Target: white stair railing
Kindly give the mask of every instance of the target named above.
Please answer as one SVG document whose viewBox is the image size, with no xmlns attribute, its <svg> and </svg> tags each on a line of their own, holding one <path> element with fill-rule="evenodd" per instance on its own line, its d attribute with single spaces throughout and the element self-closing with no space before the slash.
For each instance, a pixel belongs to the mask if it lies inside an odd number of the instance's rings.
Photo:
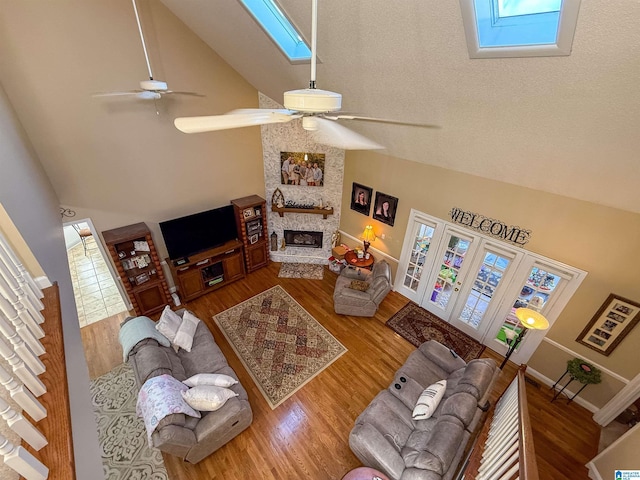
<svg viewBox="0 0 640 480">
<path fill-rule="evenodd" d="M 47 413 L 46 409 L 37 399 L 25 386 L 18 383 L 12 375 L 1 366 L 0 367 L 0 385 L 4 386 L 12 399 L 32 418 L 37 422 L 46 417 Z"/>
<path fill-rule="evenodd" d="M 524 370 L 527 366 L 523 366 L 496 403 L 495 407 L 489 413 L 490 420 L 485 425 L 478 437 L 467 460 L 457 478 L 465 480 L 538 480 L 538 474 L 527 407 Z"/>
<path fill-rule="evenodd" d="M 13 251 L 9 244 L 0 231 L 0 259 L 9 269 L 21 288 L 28 296 L 36 311 L 40 312 L 45 308 L 40 299 L 44 298 L 42 291 L 37 285 L 18 257 Z M 44 321 L 44 316 L 41 320 Z"/>
<path fill-rule="evenodd" d="M 23 384 L 18 383 L 12 375 L 0 365 L 0 385 L 5 386 L 0 392 L 0 421 L 6 422 L 7 426 L 35 451 L 40 450 L 48 444 L 46 437 L 28 420 L 7 401 L 11 398 L 20 410 L 26 412 L 35 423 L 47 417 L 46 408 L 36 399 L 47 391 L 44 384 L 37 376 L 45 372 L 45 365 L 38 357 L 46 352 L 40 340 L 45 334 L 41 326 L 45 319 L 41 312 L 45 306 L 40 300 L 44 296 L 0 232 L 0 357 L 4 358 L 14 374 Z M 14 470 L 27 480 L 43 480 L 49 477 L 49 469 L 21 445 L 15 445 L 0 433 L 0 458 L 6 466 Z"/>
<path fill-rule="evenodd" d="M 21 446 L 17 446 L 10 442 L 7 438 L 0 434 L 0 455 L 4 460 L 4 464 L 11 468 L 28 480 L 46 480 L 50 470 L 31 454 Z"/>
</svg>

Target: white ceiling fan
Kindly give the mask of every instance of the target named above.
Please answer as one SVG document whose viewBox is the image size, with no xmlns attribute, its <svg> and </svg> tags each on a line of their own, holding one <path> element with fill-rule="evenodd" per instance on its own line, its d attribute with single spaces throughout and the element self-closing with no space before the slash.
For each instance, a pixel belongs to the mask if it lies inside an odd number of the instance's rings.
<svg viewBox="0 0 640 480">
<path fill-rule="evenodd" d="M 380 149 L 385 147 L 337 123 L 338 120 L 357 120 L 431 128 L 440 128 L 440 126 L 345 114 L 339 114 L 342 98 L 341 94 L 316 88 L 316 51 L 317 29 L 317 0 L 312 0 L 311 78 L 309 88 L 284 92 L 284 109 L 239 109 L 220 115 L 176 118 L 174 122 L 176 128 L 185 133 L 196 133 L 276 123 L 285 123 L 301 117 L 303 129 L 313 132 L 314 141 L 347 150 L 359 150 Z"/>
<path fill-rule="evenodd" d="M 205 95 L 192 92 L 182 92 L 169 90 L 166 82 L 154 79 L 149 58 L 136 3 L 136 0 L 132 0 L 133 7 L 135 15 L 149 75 L 149 79 L 140 82 L 140 89 L 116 92 L 104 92 L 93 94 L 94 97 L 134 96 L 138 99 L 147 100 L 157 100 L 166 95 L 184 95 L 202 97 Z"/>
</svg>

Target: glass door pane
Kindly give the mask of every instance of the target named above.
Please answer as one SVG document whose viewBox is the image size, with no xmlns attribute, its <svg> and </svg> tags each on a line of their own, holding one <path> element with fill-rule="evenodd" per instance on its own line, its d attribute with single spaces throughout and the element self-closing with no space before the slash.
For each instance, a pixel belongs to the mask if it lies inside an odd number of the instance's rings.
<svg viewBox="0 0 640 480">
<path fill-rule="evenodd" d="M 426 258 L 435 230 L 433 227 L 420 223 L 418 226 L 408 264 L 404 276 L 404 286 L 417 293 Z"/>
<path fill-rule="evenodd" d="M 432 266 L 426 292 L 420 305 L 446 321 L 450 321 L 451 313 L 455 305 L 465 279 L 468 278 L 468 273 L 475 250 L 474 239 L 473 235 L 466 235 L 453 228 L 447 227 L 442 237 L 435 255 L 436 263 Z"/>
<path fill-rule="evenodd" d="M 545 306 L 549 300 L 558 289 L 563 279 L 559 273 L 555 273 L 548 268 L 539 266 L 534 266 L 530 271 L 525 283 L 520 290 L 519 294 L 504 322 L 502 327 L 498 332 L 496 339 L 504 344 L 508 344 L 507 339 L 522 329 L 515 315 L 516 308 L 529 308 L 544 314 Z"/>
</svg>

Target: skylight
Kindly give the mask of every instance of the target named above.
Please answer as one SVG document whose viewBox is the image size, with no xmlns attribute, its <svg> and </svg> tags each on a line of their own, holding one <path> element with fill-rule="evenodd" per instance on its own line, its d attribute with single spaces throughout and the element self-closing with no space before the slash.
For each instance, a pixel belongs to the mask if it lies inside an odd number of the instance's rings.
<svg viewBox="0 0 640 480">
<path fill-rule="evenodd" d="M 311 58 L 311 50 L 299 33 L 284 14 L 274 0 L 239 0 L 247 9 L 281 50 L 288 58 L 292 62 L 308 60 Z"/>
<path fill-rule="evenodd" d="M 570 55 L 575 28 L 580 4 L 580 0 L 460 0 L 463 19 L 470 58 L 487 58 L 510 57 Z"/>
</svg>

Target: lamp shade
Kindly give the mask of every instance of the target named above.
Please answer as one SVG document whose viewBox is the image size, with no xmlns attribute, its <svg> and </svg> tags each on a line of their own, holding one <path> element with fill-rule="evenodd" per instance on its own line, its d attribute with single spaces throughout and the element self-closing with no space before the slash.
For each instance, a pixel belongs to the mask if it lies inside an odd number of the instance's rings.
<svg viewBox="0 0 640 480">
<path fill-rule="evenodd" d="M 365 242 L 369 242 L 369 243 L 375 240 L 376 238 L 372 225 L 367 225 L 364 230 L 362 237 L 363 241 Z"/>
<path fill-rule="evenodd" d="M 549 328 L 549 322 L 543 315 L 536 311 L 531 309 L 525 308 L 518 308 L 515 312 L 516 317 L 520 320 L 521 324 L 526 328 L 531 329 L 541 330 L 545 330 Z"/>
</svg>

